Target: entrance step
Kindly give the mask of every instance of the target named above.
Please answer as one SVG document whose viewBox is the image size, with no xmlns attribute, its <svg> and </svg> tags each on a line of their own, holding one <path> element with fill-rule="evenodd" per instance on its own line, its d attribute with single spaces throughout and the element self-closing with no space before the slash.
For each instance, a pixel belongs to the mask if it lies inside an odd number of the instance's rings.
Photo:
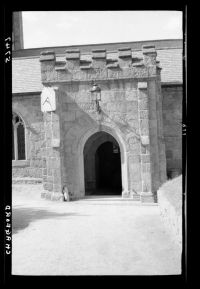
<svg viewBox="0 0 200 289">
<path fill-rule="evenodd" d="M 121 196 L 115 195 L 117 196 L 113 195 L 108 195 L 104 196 L 100 195 L 95 195 L 91 196 L 86 196 L 81 200 L 86 200 L 105 201 L 105 200 L 108 201 L 140 201 L 140 196 L 132 198 L 122 198 Z"/>
<path fill-rule="evenodd" d="M 77 200 L 76 202 L 78 202 L 90 204 L 114 204 L 124 204 L 131 205 L 129 204 L 136 205 L 152 205 L 157 206 L 157 203 L 142 203 L 139 196 L 137 199 L 136 197 L 132 198 L 122 198 L 121 196 L 117 195 L 108 195 L 104 196 L 100 195 L 94 195 L 92 196 L 86 196 L 82 199 Z"/>
</svg>

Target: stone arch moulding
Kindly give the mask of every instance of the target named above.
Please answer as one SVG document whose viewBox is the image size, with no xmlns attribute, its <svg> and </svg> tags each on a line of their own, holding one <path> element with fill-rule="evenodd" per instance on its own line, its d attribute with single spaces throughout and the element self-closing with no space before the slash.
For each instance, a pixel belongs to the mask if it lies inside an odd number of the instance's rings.
<svg viewBox="0 0 200 289">
<path fill-rule="evenodd" d="M 29 127 L 26 117 L 24 117 L 24 116 L 19 110 L 14 107 L 12 110 L 12 116 L 14 112 L 14 114 L 16 114 L 22 119 L 24 127 L 25 135 L 25 160 L 28 160 L 28 143 L 27 145 L 28 141 L 28 132 L 27 130 Z M 15 165 L 15 161 L 16 162 L 14 159 L 13 165 Z"/>
<path fill-rule="evenodd" d="M 13 103 L 12 106 L 12 113 L 15 113 L 19 115 L 23 121 L 24 122 L 25 130 L 25 135 L 26 139 L 25 137 L 26 143 L 28 140 L 28 130 L 32 129 L 31 128 L 31 124 L 29 118 L 30 113 L 29 113 L 25 107 L 17 104 L 18 103 Z"/>
<path fill-rule="evenodd" d="M 22 120 L 26 129 L 27 127 L 28 129 L 29 125 L 27 119 L 24 115 L 25 114 L 22 114 L 20 110 L 15 108 L 15 106 L 12 110 L 12 113 L 14 113 L 18 115 Z"/>
<path fill-rule="evenodd" d="M 122 195 L 126 192 L 130 191 L 129 190 L 128 185 L 128 173 L 127 158 L 125 142 L 124 141 L 120 134 L 114 130 L 114 129 L 104 125 L 101 125 L 101 129 L 97 128 L 99 127 L 89 129 L 82 137 L 79 142 L 78 145 L 78 150 L 79 158 L 78 156 L 79 162 L 79 191 L 81 196 L 84 197 L 85 195 L 85 191 L 84 170 L 84 148 L 87 141 L 92 135 L 98 132 L 105 132 L 109 134 L 115 138 L 118 143 L 120 147 L 121 158 L 121 162 L 122 182 Z"/>
</svg>

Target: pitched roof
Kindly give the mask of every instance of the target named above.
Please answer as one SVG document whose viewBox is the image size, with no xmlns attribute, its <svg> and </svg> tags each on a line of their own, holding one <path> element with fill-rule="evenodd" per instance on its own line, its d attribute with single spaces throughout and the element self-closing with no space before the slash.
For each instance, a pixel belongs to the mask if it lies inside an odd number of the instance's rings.
<svg viewBox="0 0 200 289">
<path fill-rule="evenodd" d="M 13 93 L 40 92 L 42 89 L 41 76 L 40 63 L 39 59 L 41 51 L 50 50 L 54 50 L 56 53 L 57 60 L 64 60 L 65 49 L 79 48 L 82 54 L 82 59 L 90 58 L 89 54 L 93 49 L 100 48 L 104 47 L 108 52 L 107 57 L 114 58 L 117 52 L 117 49 L 121 47 L 131 47 L 133 57 L 142 57 L 142 53 L 141 49 L 143 45 L 150 45 L 154 44 L 156 46 L 157 54 L 157 60 L 160 61 L 160 66 L 162 67 L 161 76 L 161 81 L 164 83 L 182 83 L 182 40 L 162 40 L 158 41 L 149 41 L 137 42 L 121 43 L 109 44 L 89 45 L 64 47 L 28 49 L 13 51 L 12 68 L 12 89 Z"/>
<path fill-rule="evenodd" d="M 36 57 L 32 58 L 24 58 L 12 59 L 12 92 L 15 93 L 36 92 L 42 91 L 41 74 L 40 64 L 39 57 Z"/>
</svg>

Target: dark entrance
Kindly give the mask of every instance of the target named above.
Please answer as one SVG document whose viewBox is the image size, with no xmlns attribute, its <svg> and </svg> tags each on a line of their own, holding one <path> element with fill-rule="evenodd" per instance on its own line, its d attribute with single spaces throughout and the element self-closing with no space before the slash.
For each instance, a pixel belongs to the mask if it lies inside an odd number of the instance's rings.
<svg viewBox="0 0 200 289">
<path fill-rule="evenodd" d="M 120 150 L 119 146 L 109 141 L 106 142 L 100 145 L 96 152 L 95 157 L 95 162 L 96 184 L 96 194 L 102 195 L 100 194 L 113 195 L 121 195 L 122 188 L 121 179 L 121 167 Z"/>
<path fill-rule="evenodd" d="M 92 135 L 87 141 L 84 147 L 84 168 L 85 190 L 85 195 L 121 195 L 122 191 L 121 170 L 121 156 L 119 144 L 113 136 L 106 132 L 101 131 Z"/>
</svg>

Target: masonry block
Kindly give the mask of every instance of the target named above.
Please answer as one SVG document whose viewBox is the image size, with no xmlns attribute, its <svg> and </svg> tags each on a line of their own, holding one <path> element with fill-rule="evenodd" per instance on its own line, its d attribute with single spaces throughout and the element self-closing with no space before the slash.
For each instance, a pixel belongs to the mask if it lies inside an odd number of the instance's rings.
<svg viewBox="0 0 200 289">
<path fill-rule="evenodd" d="M 142 192 L 140 195 L 140 201 L 144 203 L 157 203 L 157 194 L 155 193 Z"/>
<path fill-rule="evenodd" d="M 141 135 L 146 136 L 147 135 L 148 137 L 149 133 L 149 120 L 147 119 L 141 119 L 140 121 L 140 125 Z"/>
<path fill-rule="evenodd" d="M 43 51 L 45 52 L 41 52 L 40 58 L 40 62 L 47 61 L 53 61 L 54 63 L 55 59 L 55 52 L 53 51 Z"/>
<path fill-rule="evenodd" d="M 147 89 L 147 82 L 138 82 L 138 89 Z"/>
<path fill-rule="evenodd" d="M 131 100 L 136 101 L 137 100 L 138 94 L 137 90 L 126 90 L 125 93 L 125 99 L 128 101 L 133 101 Z"/>
<path fill-rule="evenodd" d="M 66 50 L 65 53 L 66 53 L 65 56 L 67 60 L 79 60 L 80 58 L 80 50 L 78 49 L 75 49 L 71 50 Z"/>
<path fill-rule="evenodd" d="M 72 50 L 66 50 L 65 54 L 66 62 L 66 68 L 67 70 L 71 70 L 71 71 L 79 69 L 80 65 L 80 51 L 79 49 L 76 49 Z M 72 77 L 73 79 L 73 76 Z"/>
<path fill-rule="evenodd" d="M 149 117 L 149 113 L 147 109 L 145 110 L 139 110 L 139 115 L 140 119 L 148 119 Z"/>
<path fill-rule="evenodd" d="M 146 45 L 142 47 L 143 57 L 144 64 L 147 66 L 152 65 L 156 65 L 156 61 L 157 53 L 155 49 L 155 46 L 153 45 Z"/>
<path fill-rule="evenodd" d="M 45 191 L 46 190 L 50 192 L 53 191 L 53 184 L 51 183 L 43 183 L 43 187 Z"/>
<path fill-rule="evenodd" d="M 131 48 L 127 47 L 125 47 L 123 48 L 118 49 L 118 50 L 119 66 L 122 67 L 126 67 L 131 65 L 132 63 L 132 53 Z M 127 73 L 126 74 L 128 77 Z"/>
<path fill-rule="evenodd" d="M 150 155 L 148 154 L 141 154 L 141 157 L 142 163 L 150 163 Z"/>
<path fill-rule="evenodd" d="M 136 192 L 134 193 L 140 194 L 140 193 L 142 190 L 142 184 L 141 180 L 139 181 L 134 182 L 132 179 L 130 182 L 130 191 L 132 192 Z"/>
<path fill-rule="evenodd" d="M 61 193 L 55 192 L 51 195 L 51 200 L 54 201 L 63 201 L 63 195 Z"/>
<path fill-rule="evenodd" d="M 148 110 L 149 108 L 148 103 L 148 99 L 144 98 L 142 99 L 140 99 L 139 102 L 139 110 Z"/>
<path fill-rule="evenodd" d="M 129 166 L 129 171 L 131 182 L 136 182 L 141 180 L 141 167 L 140 163 L 130 163 Z"/>
</svg>

